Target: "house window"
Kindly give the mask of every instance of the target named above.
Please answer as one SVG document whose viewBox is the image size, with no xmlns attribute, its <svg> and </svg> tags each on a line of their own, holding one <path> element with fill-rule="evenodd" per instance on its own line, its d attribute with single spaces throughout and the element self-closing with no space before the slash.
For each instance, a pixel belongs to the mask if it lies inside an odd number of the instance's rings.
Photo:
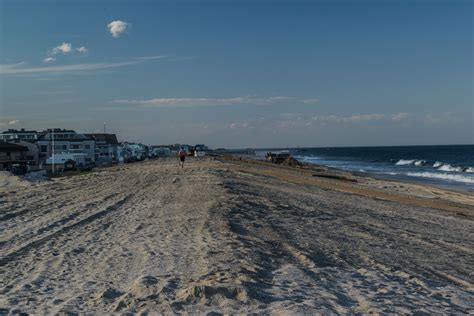
<svg viewBox="0 0 474 316">
<path fill-rule="evenodd" d="M 41 152 L 47 152 L 47 146 L 46 145 L 42 145 L 41 148 Z"/>
<path fill-rule="evenodd" d="M 85 145 L 85 149 L 90 149 L 90 145 Z"/>
<path fill-rule="evenodd" d="M 72 144 L 74 145 L 71 145 L 71 149 L 81 149 L 81 145 L 76 144 Z"/>
</svg>

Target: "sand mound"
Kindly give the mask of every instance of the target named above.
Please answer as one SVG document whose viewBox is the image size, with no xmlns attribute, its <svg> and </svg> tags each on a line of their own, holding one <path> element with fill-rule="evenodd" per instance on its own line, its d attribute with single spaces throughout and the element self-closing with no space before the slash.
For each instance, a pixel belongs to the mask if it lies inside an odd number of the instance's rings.
<svg viewBox="0 0 474 316">
<path fill-rule="evenodd" d="M 131 286 L 125 293 L 112 288 L 108 288 L 96 297 L 96 302 L 105 305 L 106 309 L 117 312 L 126 310 L 129 311 L 135 311 L 141 308 L 148 303 L 152 303 L 158 301 L 167 283 L 153 276 L 146 275 L 140 277 L 133 281 Z"/>
<path fill-rule="evenodd" d="M 221 285 L 215 286 L 207 284 L 197 284 L 188 287 L 180 291 L 177 296 L 180 299 L 188 303 L 203 303 L 219 305 L 226 305 L 226 302 L 233 301 L 247 302 L 248 298 L 247 291 L 243 287 L 229 286 L 225 286 Z"/>
<path fill-rule="evenodd" d="M 25 181 L 20 178 L 19 177 L 14 175 L 7 171 L 0 171 L 0 187 L 2 188 L 6 188 L 25 187 L 30 185 L 29 181 Z"/>
<path fill-rule="evenodd" d="M 128 292 L 135 297 L 142 298 L 149 298 L 153 296 L 157 296 L 162 291 L 166 284 L 167 283 L 155 277 L 146 275 L 142 276 L 134 281 Z"/>
</svg>

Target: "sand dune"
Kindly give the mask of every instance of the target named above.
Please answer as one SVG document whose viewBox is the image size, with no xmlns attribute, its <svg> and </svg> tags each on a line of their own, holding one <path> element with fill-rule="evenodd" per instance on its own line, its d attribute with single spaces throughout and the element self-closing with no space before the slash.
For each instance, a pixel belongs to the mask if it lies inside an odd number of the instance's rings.
<svg viewBox="0 0 474 316">
<path fill-rule="evenodd" d="M 467 195 L 398 183 L 400 193 L 393 190 L 394 182 L 360 178 L 358 182 L 340 184 L 337 180 L 313 179 L 298 169 L 269 167 L 236 161 L 211 161 L 203 159 L 189 161 L 184 169 L 178 168 L 176 160 L 158 160 L 112 168 L 80 176 L 30 183 L 9 178 L 0 188 L 0 313 L 117 312 L 271 312 L 314 313 L 321 312 L 344 313 L 402 313 L 406 312 L 449 313 L 474 312 L 474 250 L 474 223 L 468 218 L 473 211 L 472 199 Z"/>
</svg>

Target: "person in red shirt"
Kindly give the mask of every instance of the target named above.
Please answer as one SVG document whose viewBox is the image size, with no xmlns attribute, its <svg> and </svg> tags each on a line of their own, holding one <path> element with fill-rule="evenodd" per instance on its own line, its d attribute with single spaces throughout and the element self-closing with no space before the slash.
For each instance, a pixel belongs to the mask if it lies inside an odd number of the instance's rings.
<svg viewBox="0 0 474 316">
<path fill-rule="evenodd" d="M 186 155 L 186 152 L 182 146 L 179 152 L 179 156 L 182 169 L 184 166 L 185 159 Z"/>
</svg>

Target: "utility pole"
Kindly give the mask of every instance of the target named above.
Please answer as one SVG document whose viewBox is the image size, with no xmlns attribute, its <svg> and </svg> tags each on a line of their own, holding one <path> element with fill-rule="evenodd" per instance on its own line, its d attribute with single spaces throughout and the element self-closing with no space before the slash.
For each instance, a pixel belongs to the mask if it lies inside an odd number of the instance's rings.
<svg viewBox="0 0 474 316">
<path fill-rule="evenodd" d="M 54 127 L 52 130 L 52 173 L 54 176 L 55 170 L 55 162 L 54 158 L 55 148 L 54 149 L 55 145 L 54 132 Z"/>
<path fill-rule="evenodd" d="M 106 132 L 106 123 L 104 121 L 104 135 Z"/>
</svg>

